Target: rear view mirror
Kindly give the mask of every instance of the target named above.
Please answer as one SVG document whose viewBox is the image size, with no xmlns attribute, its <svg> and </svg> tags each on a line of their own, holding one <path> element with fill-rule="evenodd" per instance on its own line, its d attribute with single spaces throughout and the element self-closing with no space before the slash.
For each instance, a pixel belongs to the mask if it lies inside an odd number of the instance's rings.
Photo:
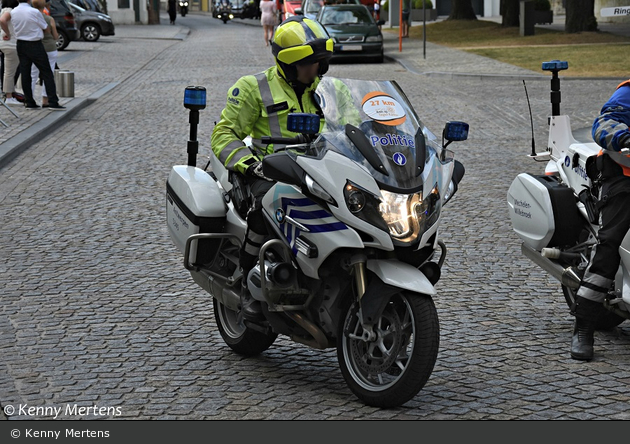
<svg viewBox="0 0 630 444">
<path fill-rule="evenodd" d="M 467 140 L 468 136 L 469 126 L 467 123 L 458 121 L 451 121 L 446 123 L 443 133 L 443 138 L 449 142 L 458 141 L 462 141 Z"/>
</svg>

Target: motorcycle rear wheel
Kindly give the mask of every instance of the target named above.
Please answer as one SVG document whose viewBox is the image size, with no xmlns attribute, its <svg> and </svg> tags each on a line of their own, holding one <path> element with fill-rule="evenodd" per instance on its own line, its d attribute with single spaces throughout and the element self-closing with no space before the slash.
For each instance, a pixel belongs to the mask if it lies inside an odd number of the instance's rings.
<svg viewBox="0 0 630 444">
<path fill-rule="evenodd" d="M 215 298 L 213 298 L 213 306 L 216 322 L 221 336 L 226 344 L 234 351 L 239 354 L 246 356 L 253 356 L 261 353 L 269 348 L 277 338 L 277 334 L 267 334 L 247 328 L 237 316 L 237 312 L 229 309 Z"/>
<path fill-rule="evenodd" d="M 606 331 L 610 330 L 624 322 L 625 318 L 622 317 L 612 312 L 608 312 L 606 315 L 600 318 L 595 326 L 595 330 Z M 565 300 L 567 304 L 570 309 L 572 308 L 575 301 L 576 294 L 575 290 L 563 285 L 562 289 Z"/>
<path fill-rule="evenodd" d="M 401 292 L 393 296 L 380 317 L 374 325 L 374 331 L 377 335 L 376 341 L 365 341 L 361 338 L 363 331 L 359 318 L 357 304 L 353 304 L 348 311 L 338 334 L 337 355 L 342 374 L 351 391 L 367 405 L 383 408 L 397 407 L 412 399 L 424 386 L 432 373 L 437 357 L 439 346 L 439 323 L 436 308 L 430 296 Z"/>
</svg>

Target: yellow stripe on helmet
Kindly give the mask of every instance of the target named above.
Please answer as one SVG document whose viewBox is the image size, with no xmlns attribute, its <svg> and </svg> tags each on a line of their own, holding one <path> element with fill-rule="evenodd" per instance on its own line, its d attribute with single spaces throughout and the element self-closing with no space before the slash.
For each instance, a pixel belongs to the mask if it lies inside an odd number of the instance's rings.
<svg viewBox="0 0 630 444">
<path fill-rule="evenodd" d="M 313 48 L 308 45 L 304 45 L 300 46 L 296 46 L 284 49 L 279 52 L 277 58 L 282 62 L 288 64 L 292 64 L 305 58 L 313 54 Z"/>
</svg>

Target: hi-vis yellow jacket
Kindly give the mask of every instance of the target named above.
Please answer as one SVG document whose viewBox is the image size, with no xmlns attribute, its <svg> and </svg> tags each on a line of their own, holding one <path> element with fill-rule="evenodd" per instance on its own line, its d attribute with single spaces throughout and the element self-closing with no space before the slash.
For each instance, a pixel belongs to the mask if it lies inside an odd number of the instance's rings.
<svg viewBox="0 0 630 444">
<path fill-rule="evenodd" d="M 319 83 L 318 77 L 305 91 L 299 99 L 294 90 L 277 72 L 278 67 L 274 66 L 258 74 L 243 76 L 229 89 L 226 105 L 221 114 L 221 118 L 212 132 L 211 143 L 213 152 L 227 169 L 244 173 L 249 166 L 264 156 L 273 152 L 273 146 L 261 145 L 260 140 L 261 136 L 284 137 L 293 137 L 298 135 L 286 129 L 287 117 L 290 112 L 305 113 L 321 113 L 314 102 L 313 93 Z M 256 155 L 247 147 L 242 140 L 251 135 L 255 147 Z"/>
</svg>

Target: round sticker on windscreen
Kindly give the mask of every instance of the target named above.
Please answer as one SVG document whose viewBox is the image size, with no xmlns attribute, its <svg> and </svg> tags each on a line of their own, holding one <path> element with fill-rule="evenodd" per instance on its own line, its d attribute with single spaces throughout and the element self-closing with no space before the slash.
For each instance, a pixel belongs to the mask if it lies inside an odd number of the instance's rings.
<svg viewBox="0 0 630 444">
<path fill-rule="evenodd" d="M 402 105 L 395 99 L 386 93 L 379 91 L 375 91 L 365 95 L 362 101 L 362 108 L 365 114 L 377 122 L 387 125 L 398 125 L 402 123 L 406 120 L 406 114 Z"/>
</svg>

